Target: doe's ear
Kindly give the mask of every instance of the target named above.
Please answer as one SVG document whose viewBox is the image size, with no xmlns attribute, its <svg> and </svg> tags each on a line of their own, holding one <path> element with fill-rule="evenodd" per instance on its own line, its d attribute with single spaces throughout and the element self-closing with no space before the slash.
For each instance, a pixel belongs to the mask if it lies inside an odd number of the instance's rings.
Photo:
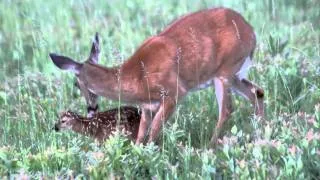
<svg viewBox="0 0 320 180">
<path fill-rule="evenodd" d="M 99 34 L 96 32 L 92 45 L 91 51 L 90 53 L 89 60 L 90 62 L 95 64 L 98 63 L 100 51 L 100 45 L 99 38 Z"/>
<path fill-rule="evenodd" d="M 70 58 L 65 56 L 61 56 L 54 53 L 50 53 L 49 55 L 55 65 L 59 68 L 63 70 L 67 70 L 72 72 L 76 74 L 79 74 L 82 64 L 75 61 Z"/>
</svg>

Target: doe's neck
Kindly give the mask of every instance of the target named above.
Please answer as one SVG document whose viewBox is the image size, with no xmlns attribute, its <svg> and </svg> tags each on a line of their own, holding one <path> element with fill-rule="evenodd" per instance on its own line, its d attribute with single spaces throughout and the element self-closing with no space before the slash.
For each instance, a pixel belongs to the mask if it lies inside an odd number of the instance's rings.
<svg viewBox="0 0 320 180">
<path fill-rule="evenodd" d="M 90 63 L 86 63 L 83 68 L 84 68 L 83 76 L 79 78 L 83 80 L 87 87 L 90 92 L 97 95 L 107 97 L 111 99 L 118 99 L 119 97 L 119 93 L 121 93 L 121 91 L 126 91 L 125 87 L 123 87 L 122 83 L 124 77 L 121 66 L 110 68 L 105 67 L 95 64 Z"/>
</svg>

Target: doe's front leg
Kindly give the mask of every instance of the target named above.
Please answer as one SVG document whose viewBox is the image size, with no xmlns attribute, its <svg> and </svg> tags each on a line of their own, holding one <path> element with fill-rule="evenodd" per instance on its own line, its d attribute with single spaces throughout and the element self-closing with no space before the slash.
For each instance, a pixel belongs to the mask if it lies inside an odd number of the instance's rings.
<svg viewBox="0 0 320 180">
<path fill-rule="evenodd" d="M 144 140 L 148 127 L 149 122 L 151 121 L 151 117 L 147 115 L 149 114 L 148 113 L 147 109 L 143 108 L 141 108 L 141 117 L 139 127 L 137 138 L 136 140 L 136 144 L 140 144 L 144 142 Z"/>
<path fill-rule="evenodd" d="M 155 115 L 152 122 L 149 136 L 148 143 L 152 142 L 157 139 L 158 136 L 160 132 L 162 125 L 169 119 L 171 115 L 174 111 L 176 106 L 176 103 L 174 99 L 169 96 L 164 96 L 166 97 L 163 97 L 158 110 Z"/>
<path fill-rule="evenodd" d="M 219 112 L 219 116 L 218 121 L 216 125 L 214 133 L 211 139 L 211 145 L 213 148 L 216 144 L 219 137 L 220 137 L 221 131 L 226 120 L 228 120 L 233 110 L 232 105 L 230 89 L 230 85 L 228 80 L 224 78 L 214 78 L 214 82 L 216 98 L 218 102 Z"/>
</svg>

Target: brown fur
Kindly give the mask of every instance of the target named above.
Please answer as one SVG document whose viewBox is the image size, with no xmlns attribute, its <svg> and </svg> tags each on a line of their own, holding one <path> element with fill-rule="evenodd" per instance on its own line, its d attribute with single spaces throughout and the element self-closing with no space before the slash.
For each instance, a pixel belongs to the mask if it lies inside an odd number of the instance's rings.
<svg viewBox="0 0 320 180">
<path fill-rule="evenodd" d="M 140 119 L 140 114 L 137 108 L 131 107 L 120 107 L 120 109 L 117 108 L 103 112 L 96 113 L 93 117 L 89 118 L 84 117 L 77 114 L 73 112 L 69 111 L 62 113 L 58 121 L 55 125 L 55 130 L 58 131 L 64 129 L 70 129 L 78 133 L 85 135 L 90 136 L 96 139 L 100 142 L 105 141 L 117 128 L 125 133 L 130 139 L 135 140 L 137 136 Z M 118 121 L 120 114 L 120 121 Z M 120 124 L 117 125 L 117 121 Z"/>
<path fill-rule="evenodd" d="M 153 118 L 148 142 L 152 141 L 157 138 L 162 124 L 167 120 L 174 111 L 177 103 L 191 91 L 200 88 L 203 83 L 210 85 L 215 84 L 216 89 L 220 89 L 217 95 L 219 105 L 219 119 L 216 128 L 216 132 L 211 139 L 214 144 L 223 125 L 231 113 L 231 99 L 229 93 L 231 88 L 236 89 L 254 104 L 258 115 L 263 116 L 263 108 L 262 89 L 245 79 L 241 79 L 236 75 L 245 61 L 246 57 L 252 57 L 256 44 L 255 34 L 252 28 L 239 13 L 227 8 L 215 8 L 201 11 L 187 15 L 175 21 L 161 33 L 146 40 L 125 63 L 117 67 L 109 68 L 96 64 L 96 55 L 99 49 L 98 36 L 93 44 L 95 51 L 91 51 L 89 59 L 83 64 L 73 62 L 68 64 L 67 59 L 61 61 L 62 57 L 54 54 L 50 55 L 55 64 L 62 69 L 76 69 L 77 79 L 81 92 L 86 98 L 88 106 L 93 107 L 97 105 L 96 96 L 102 96 L 118 101 L 120 96 L 121 101 L 140 105 L 142 111 L 137 143 L 143 142 L 149 123 Z M 252 88 L 259 90 L 251 92 Z M 258 92 L 258 102 L 256 102 Z"/>
</svg>

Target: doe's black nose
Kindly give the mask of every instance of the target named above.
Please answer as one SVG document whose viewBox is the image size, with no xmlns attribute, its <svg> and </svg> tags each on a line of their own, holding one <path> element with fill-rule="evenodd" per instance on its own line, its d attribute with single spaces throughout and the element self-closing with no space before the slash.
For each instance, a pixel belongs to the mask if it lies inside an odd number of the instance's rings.
<svg viewBox="0 0 320 180">
<path fill-rule="evenodd" d="M 54 131 L 59 131 L 60 130 L 57 124 L 55 124 L 55 125 L 52 129 L 56 130 Z"/>
</svg>

